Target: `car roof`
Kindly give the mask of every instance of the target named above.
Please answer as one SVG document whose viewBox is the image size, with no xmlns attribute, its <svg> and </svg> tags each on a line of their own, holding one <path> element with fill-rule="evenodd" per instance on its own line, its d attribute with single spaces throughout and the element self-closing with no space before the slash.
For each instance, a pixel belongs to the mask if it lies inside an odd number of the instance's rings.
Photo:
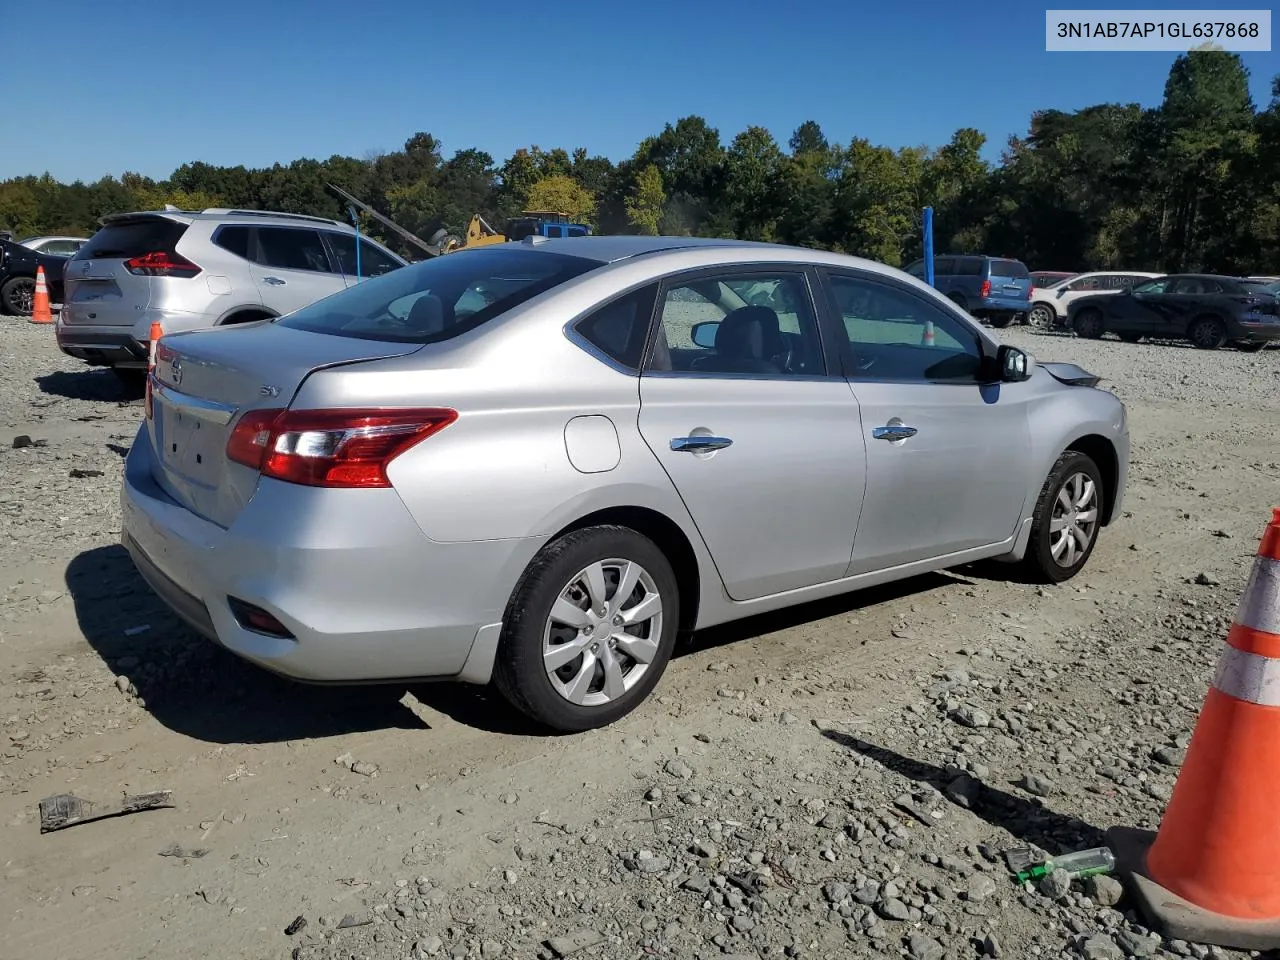
<svg viewBox="0 0 1280 960">
<path fill-rule="evenodd" d="M 173 209 L 136 211 L 109 215 L 101 219 L 104 225 L 142 218 L 161 217 L 188 224 L 202 221 L 213 222 L 261 223 L 276 226 L 300 226 L 306 224 L 355 233 L 354 229 L 344 222 L 327 218 L 283 212 L 224 208 L 207 208 L 199 211 Z"/>
<path fill-rule="evenodd" d="M 724 254 L 709 261 L 700 257 L 703 264 L 763 261 L 804 263 L 840 267 L 855 267 L 871 272 L 899 274 L 900 269 L 865 258 L 813 248 L 776 243 L 719 238 L 677 237 L 613 235 L 592 235 L 573 238 L 527 238 L 517 244 L 523 248 L 576 257 L 612 264 L 642 256 L 677 257 L 683 251 L 700 250 Z M 477 248 L 481 250 L 501 249 L 502 244 Z"/>
</svg>

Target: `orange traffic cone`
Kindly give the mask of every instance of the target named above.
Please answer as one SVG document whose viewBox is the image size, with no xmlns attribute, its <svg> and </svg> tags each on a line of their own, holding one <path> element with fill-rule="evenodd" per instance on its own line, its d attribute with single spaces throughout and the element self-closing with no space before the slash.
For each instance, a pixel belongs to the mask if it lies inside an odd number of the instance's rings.
<svg viewBox="0 0 1280 960">
<path fill-rule="evenodd" d="M 1218 663 L 1215 680 L 1206 697 L 1181 770 L 1154 842 L 1123 828 L 1109 832 L 1122 870 L 1129 874 L 1139 905 L 1157 930 L 1169 937 L 1218 946 L 1264 950 L 1280 946 L 1280 821 L 1275 804 L 1280 779 L 1280 507 L 1264 531 L 1251 574 Z"/>
<path fill-rule="evenodd" d="M 157 344 L 159 340 L 163 335 L 162 324 L 158 321 L 152 321 L 149 331 L 148 366 L 148 373 L 154 370 Z"/>
<path fill-rule="evenodd" d="M 924 331 L 922 336 L 921 345 L 928 346 L 935 346 L 935 341 L 934 326 L 932 321 L 926 321 Z"/>
<path fill-rule="evenodd" d="M 39 265 L 37 269 L 33 307 L 33 312 L 29 322 L 43 324 L 53 323 L 53 319 L 43 265 Z"/>
</svg>

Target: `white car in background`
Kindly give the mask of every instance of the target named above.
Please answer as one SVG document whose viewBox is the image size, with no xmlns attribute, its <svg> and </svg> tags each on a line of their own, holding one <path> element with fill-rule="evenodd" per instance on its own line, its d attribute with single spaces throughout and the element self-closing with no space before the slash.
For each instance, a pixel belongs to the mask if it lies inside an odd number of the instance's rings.
<svg viewBox="0 0 1280 960">
<path fill-rule="evenodd" d="M 1064 325 L 1067 321 L 1069 306 L 1076 299 L 1085 296 L 1119 292 L 1131 288 L 1137 284 L 1164 274 L 1135 271 L 1099 271 L 1079 274 L 1055 285 L 1033 289 L 1031 296 L 1032 306 L 1028 316 L 1028 322 L 1031 326 L 1050 328 Z"/>
<path fill-rule="evenodd" d="M 38 252 L 50 255 L 61 256 L 72 256 L 77 253 L 82 246 L 88 242 L 88 238 L 83 238 L 64 236 L 33 236 L 17 242 L 22 245 Z"/>
</svg>

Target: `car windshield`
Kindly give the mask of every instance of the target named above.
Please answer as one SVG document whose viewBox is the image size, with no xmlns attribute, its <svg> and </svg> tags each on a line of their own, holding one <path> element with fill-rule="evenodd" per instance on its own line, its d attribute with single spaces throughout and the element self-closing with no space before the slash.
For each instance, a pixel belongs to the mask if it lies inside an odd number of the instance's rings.
<svg viewBox="0 0 1280 960">
<path fill-rule="evenodd" d="M 506 244 L 477 250 L 463 250 L 402 267 L 315 302 L 275 321 L 282 326 L 330 335 L 370 340 L 426 344 L 446 340 L 469 330 L 558 285 L 602 265 L 600 261 L 517 248 Z"/>
</svg>

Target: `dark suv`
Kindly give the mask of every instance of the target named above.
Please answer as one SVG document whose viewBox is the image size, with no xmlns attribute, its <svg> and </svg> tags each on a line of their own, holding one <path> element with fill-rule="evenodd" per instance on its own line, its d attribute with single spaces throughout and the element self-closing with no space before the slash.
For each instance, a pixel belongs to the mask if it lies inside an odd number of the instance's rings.
<svg viewBox="0 0 1280 960">
<path fill-rule="evenodd" d="M 1019 260 L 981 255 L 939 255 L 934 258 L 934 287 L 975 317 L 988 320 L 993 327 L 1006 327 L 1015 322 L 1025 323 L 1031 306 L 1030 299 L 1033 284 L 1028 268 Z M 926 278 L 922 259 L 908 265 L 906 272 L 920 279 Z"/>
</svg>

